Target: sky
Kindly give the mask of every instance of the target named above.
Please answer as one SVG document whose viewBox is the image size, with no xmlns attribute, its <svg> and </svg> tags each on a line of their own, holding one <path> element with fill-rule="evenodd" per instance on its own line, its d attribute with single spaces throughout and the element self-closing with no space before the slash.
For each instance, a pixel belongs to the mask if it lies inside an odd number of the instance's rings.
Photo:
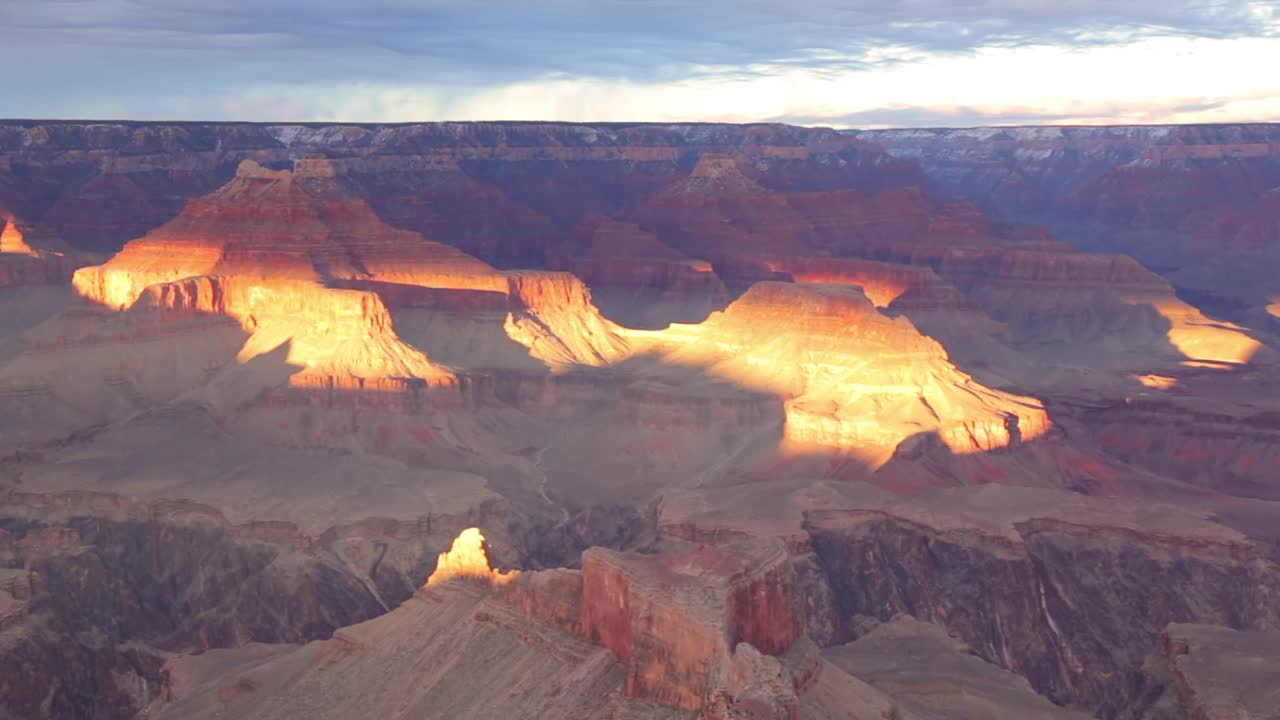
<svg viewBox="0 0 1280 720">
<path fill-rule="evenodd" d="M 1280 121 L 1280 0 L 490 0 L 0 0 L 0 118 L 401 122 L 453 120 L 671 121 L 783 122 L 851 128 L 1033 124 L 1118 124 Z"/>
</svg>

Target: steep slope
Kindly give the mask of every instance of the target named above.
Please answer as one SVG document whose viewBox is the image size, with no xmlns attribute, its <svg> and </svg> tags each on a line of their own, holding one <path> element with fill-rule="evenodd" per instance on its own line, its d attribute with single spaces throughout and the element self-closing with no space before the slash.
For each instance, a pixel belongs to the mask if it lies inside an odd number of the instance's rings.
<svg viewBox="0 0 1280 720">
<path fill-rule="evenodd" d="M 1273 276 L 1258 267 L 1275 261 L 1275 225 L 1266 221 L 1269 192 L 1280 185 L 1280 126 L 1269 124 L 1245 125 L 1005 128 L 858 131 L 852 134 L 879 144 L 900 157 L 918 159 L 934 184 L 954 196 L 968 198 L 1002 217 L 1048 223 L 1064 238 L 1083 249 L 1130 253 L 1210 305 L 1207 309 L 1243 320 L 1278 290 Z"/>
<path fill-rule="evenodd" d="M 38 284 L 56 284 L 65 283 L 77 268 L 89 263 L 89 257 L 73 252 L 47 228 L 23 221 L 0 205 L 0 288 Z"/>
<path fill-rule="evenodd" d="M 759 279 L 803 278 L 866 285 L 887 304 L 910 283 L 928 282 L 905 269 L 891 279 L 888 266 L 857 266 L 850 257 L 931 269 L 969 298 L 915 299 L 931 309 L 977 309 L 1008 326 L 1011 336 L 976 313 L 946 313 L 944 322 L 930 322 L 927 313 L 919 314 L 925 325 L 935 327 L 969 359 L 1000 368 L 1008 354 L 1003 339 L 1035 348 L 1049 343 L 1105 357 L 1135 356 L 1167 363 L 1188 360 L 1238 364 L 1250 361 L 1261 345 L 1237 326 L 1212 320 L 1179 298 L 1166 281 L 1127 257 L 1073 252 L 1041 231 L 992 225 L 972 203 L 941 203 L 914 189 L 893 189 L 869 197 L 855 190 L 801 193 L 772 191 L 747 177 L 732 157 L 706 154 L 688 177 L 651 196 L 622 215 L 655 232 L 657 239 L 686 253 L 708 258 L 730 286 L 740 291 Z M 1014 366 L 1004 370 L 1023 377 L 1035 374 Z M 971 332 L 955 332 L 957 322 L 969 327 Z M 911 315 L 907 298 L 899 309 Z M 983 337 L 976 345 L 965 337 Z"/>
<path fill-rule="evenodd" d="M 905 707 L 925 717 L 944 717 L 959 720 L 986 720 L 990 718 L 1016 718 L 1028 720 L 1085 720 L 1088 714 L 1059 707 L 1033 692 L 1025 679 L 982 661 L 964 643 L 948 635 L 945 628 L 903 617 L 878 625 L 854 642 L 825 650 L 823 656 L 835 665 L 890 695 Z"/>
<path fill-rule="evenodd" d="M 661 242 L 653 233 L 642 230 L 638 225 L 599 217 L 585 219 L 576 226 L 568 243 L 547 257 L 548 267 L 565 270 L 584 280 L 592 289 L 593 299 L 607 315 L 626 326 L 659 329 L 673 322 L 699 322 L 729 302 L 728 291 L 710 263 L 684 255 Z"/>
<path fill-rule="evenodd" d="M 1048 418 L 1038 401 L 986 388 L 950 365 L 943 347 L 918 332 L 906 318 L 891 318 L 879 312 L 862 291 L 849 286 L 764 282 L 753 285 L 741 298 L 700 325 L 680 326 L 650 337 L 664 364 L 653 371 L 670 382 L 681 382 L 680 368 L 704 368 L 710 376 L 786 398 L 784 447 L 792 453 L 847 454 L 875 466 L 884 462 L 900 442 L 917 433 L 937 432 L 956 453 L 989 450 L 1035 438 L 1050 429 Z"/>
<path fill-rule="evenodd" d="M 423 590 L 382 618 L 339 630 L 331 640 L 295 647 L 254 646 L 169 659 L 162 672 L 164 693 L 150 709 L 154 717 L 219 717 L 224 711 L 248 718 L 309 716 L 340 717 L 370 710 L 386 717 L 483 718 L 503 716 L 675 720 L 823 720 L 924 719 L 931 717 L 871 686 L 828 661 L 788 623 L 799 599 L 782 543 L 750 543 L 645 556 L 589 550 L 581 572 L 563 570 L 525 573 L 495 589 L 482 580 L 451 581 Z M 1024 689 L 1024 704 L 1048 704 Z"/>
<path fill-rule="evenodd" d="M 815 511 L 807 514 L 809 532 L 845 622 L 864 614 L 887 621 L 897 612 L 945 625 L 981 657 L 1026 677 L 1034 688 L 1056 702 L 1077 704 L 1104 718 L 1125 717 L 1130 708 L 1141 706 L 1142 666 L 1168 622 L 1200 622 L 1254 630 L 1274 630 L 1280 621 L 1275 605 L 1267 599 L 1280 579 L 1272 539 L 1263 533 L 1253 538 L 1209 515 L 1143 499 L 1089 498 L 1068 492 L 990 487 L 952 490 L 908 501 L 863 502 L 861 511 Z M 1274 519 L 1275 506 L 1257 507 Z"/>
<path fill-rule="evenodd" d="M 770 186 L 810 190 L 852 186 L 868 191 L 920 182 L 919 168 L 888 156 L 879 148 L 831 130 L 769 125 L 686 124 L 430 123 L 393 125 L 85 122 L 12 121 L 0 124 L 0 200 L 32 222 L 45 222 L 75 247 L 108 253 L 178 215 L 187 199 L 203 195 L 228 182 L 243 159 L 272 164 L 319 158 L 391 223 L 452 244 L 504 266 L 531 264 L 563 234 L 559 234 L 587 214 L 612 214 L 685 174 L 702 152 L 729 153 L 743 160 Z"/>
<path fill-rule="evenodd" d="M 1276 658 L 1280 650 L 1280 633 L 1273 631 L 1243 631 L 1207 625 L 1171 624 L 1162 635 L 1159 649 L 1148 662 L 1148 684 L 1154 689 L 1164 690 L 1161 697 L 1144 710 L 1143 718 L 1154 720 L 1181 717 L 1217 720 L 1246 717 L 1268 718 L 1275 715 L 1280 703 L 1280 682 L 1276 670 Z"/>
</svg>

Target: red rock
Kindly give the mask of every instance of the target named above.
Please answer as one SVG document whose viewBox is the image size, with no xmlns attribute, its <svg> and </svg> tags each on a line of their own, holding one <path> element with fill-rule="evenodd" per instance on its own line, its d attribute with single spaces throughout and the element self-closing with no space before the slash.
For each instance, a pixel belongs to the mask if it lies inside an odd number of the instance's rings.
<svg viewBox="0 0 1280 720">
<path fill-rule="evenodd" d="M 607 314 L 628 324 L 645 327 L 661 327 L 671 322 L 697 322 L 728 303 L 728 292 L 709 262 L 692 258 L 662 243 L 653 233 L 642 230 L 637 224 L 596 217 L 578 223 L 568 244 L 547 257 L 548 267 L 567 270 L 591 286 L 595 300 Z"/>
<path fill-rule="evenodd" d="M 937 432 L 952 450 L 961 454 L 1004 447 L 1045 434 L 1051 426 L 1039 401 L 987 388 L 953 367 L 943 346 L 920 333 L 908 318 L 886 316 L 855 286 L 758 282 L 725 310 L 697 326 L 684 326 L 653 338 L 655 353 L 664 359 L 665 375 L 675 382 L 683 381 L 681 367 L 711 368 L 710 373 L 752 391 L 784 398 L 783 456 L 844 457 L 878 468 L 906 438 L 925 432 Z"/>
<path fill-rule="evenodd" d="M 805 218 L 790 207 L 784 194 L 770 191 L 744 175 L 733 158 L 725 154 L 705 153 L 689 176 L 646 198 L 633 210 L 625 213 L 624 217 L 654 231 L 663 242 L 677 249 L 711 259 L 743 252 L 776 252 L 786 247 L 800 248 L 809 238 L 812 228 Z"/>
<path fill-rule="evenodd" d="M 654 556 L 627 555 L 595 547 L 583 554 L 581 632 L 590 640 L 605 646 L 615 653 L 627 671 L 626 690 L 628 696 L 689 709 L 700 709 L 719 680 L 718 671 L 729 663 L 738 642 L 750 643 L 768 654 L 785 651 L 796 638 L 800 628 L 793 597 L 793 573 L 783 544 L 750 544 Z"/>
<path fill-rule="evenodd" d="M 1195 213 L 1187 218 L 1178 230 L 1189 237 L 1190 242 L 1207 253 L 1245 255 L 1273 252 L 1280 244 L 1280 187 L 1260 195 L 1256 202 L 1242 203 L 1235 201 Z"/>
<path fill-rule="evenodd" d="M 34 284 L 60 284 L 68 281 L 76 269 L 89 263 L 88 258 L 73 252 L 46 227 L 22 221 L 0 204 L 0 287 L 7 287 Z"/>
<path fill-rule="evenodd" d="M 851 186 L 869 191 L 922 181 L 915 164 L 891 158 L 876 146 L 828 129 L 809 129 L 775 125 L 573 125 L 549 123 L 436 123 L 379 127 L 345 126 L 145 124 L 121 123 L 13 123 L 0 127 L 0 196 L 32 221 L 46 221 L 75 246 L 107 253 L 178 215 L 186 199 L 200 196 L 227 182 L 237 164 L 246 159 L 276 165 L 302 158 L 368 201 L 389 222 L 503 264 L 534 264 L 585 214 L 612 214 L 670 183 L 683 164 L 706 152 L 730 154 L 770 186 L 805 190 Z M 6 173 L 9 167 L 23 167 L 22 181 Z"/>
</svg>

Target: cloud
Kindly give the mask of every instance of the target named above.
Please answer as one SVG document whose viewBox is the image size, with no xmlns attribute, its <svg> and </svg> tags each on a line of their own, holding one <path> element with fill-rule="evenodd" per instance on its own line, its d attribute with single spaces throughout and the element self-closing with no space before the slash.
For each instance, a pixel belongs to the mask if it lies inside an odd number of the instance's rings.
<svg viewBox="0 0 1280 720">
<path fill-rule="evenodd" d="M 508 116 L 494 98 L 506 97 L 512 110 L 555 119 L 579 118 L 584 112 L 611 115 L 619 103 L 652 120 L 667 110 L 661 89 L 699 105 L 696 91 L 709 87 L 738 104 L 719 113 L 732 118 L 770 109 L 780 116 L 835 116 L 857 108 L 803 108 L 814 88 L 847 87 L 851 78 L 895 73 L 898 68 L 1028 49 L 1129 47 L 1156 39 L 1277 42 L 1280 0 L 1044 0 L 899 0 L 583 0 L 222 0 L 0 0 L 1 61 L 23 70 L 0 76 L 0 115 L 246 118 L 290 111 L 304 119 L 330 117 L 336 107 L 359 113 L 351 119 L 401 119 L 408 110 L 458 116 L 483 111 Z M 661 113 L 646 113 L 639 97 L 659 104 Z M 751 87 L 770 87 L 770 100 L 754 97 Z M 931 105 L 920 98 L 902 97 L 897 105 Z M 253 99 L 271 100 L 273 109 L 256 106 Z M 779 108 L 780 95 L 793 101 Z"/>
</svg>

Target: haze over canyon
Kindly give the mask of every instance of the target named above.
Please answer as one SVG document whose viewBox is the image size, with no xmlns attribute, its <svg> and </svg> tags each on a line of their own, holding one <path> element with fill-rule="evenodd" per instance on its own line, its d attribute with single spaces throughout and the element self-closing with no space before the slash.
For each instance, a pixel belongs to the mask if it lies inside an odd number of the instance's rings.
<svg viewBox="0 0 1280 720">
<path fill-rule="evenodd" d="M 493 122 L 394 124 L 9 121 L 0 121 L 0 719 L 585 718 L 600 720 L 1277 720 L 1280 709 L 1280 124 L 841 130 L 784 125 Z"/>
</svg>

